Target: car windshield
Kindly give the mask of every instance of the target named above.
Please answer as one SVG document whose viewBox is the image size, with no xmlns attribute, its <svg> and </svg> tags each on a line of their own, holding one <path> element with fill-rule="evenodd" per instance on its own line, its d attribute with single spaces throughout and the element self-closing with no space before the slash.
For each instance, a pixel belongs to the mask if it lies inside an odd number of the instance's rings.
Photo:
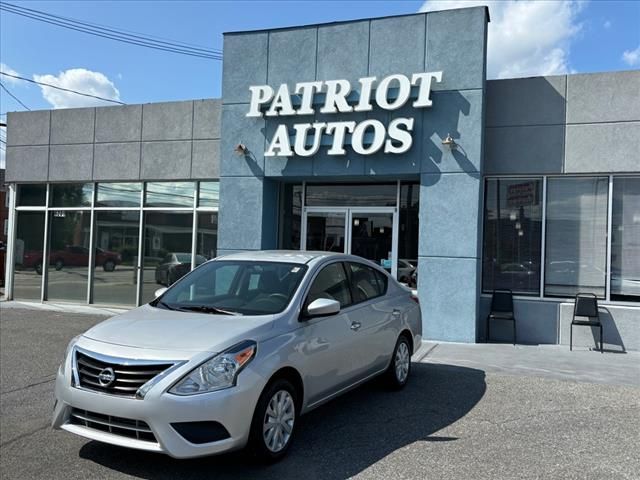
<svg viewBox="0 0 640 480">
<path fill-rule="evenodd" d="M 166 309 L 216 314 L 241 315 L 265 315 L 280 313 L 286 308 L 299 285 L 307 269 L 306 265 L 289 263 L 219 260 L 204 264 L 182 279 L 159 298 L 150 303 L 153 306 Z"/>
<path fill-rule="evenodd" d="M 176 253 L 175 255 L 178 262 L 185 263 L 190 263 L 191 261 L 191 254 L 185 253 Z"/>
</svg>

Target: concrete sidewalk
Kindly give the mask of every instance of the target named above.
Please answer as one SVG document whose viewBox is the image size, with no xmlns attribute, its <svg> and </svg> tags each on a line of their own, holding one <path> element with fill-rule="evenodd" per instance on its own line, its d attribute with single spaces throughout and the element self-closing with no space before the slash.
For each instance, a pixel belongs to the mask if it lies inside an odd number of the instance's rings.
<svg viewBox="0 0 640 480">
<path fill-rule="evenodd" d="M 486 372 L 520 376 L 534 376 L 549 379 L 626 386 L 640 386 L 640 352 L 617 353 L 593 351 L 582 348 L 571 351 L 565 345 L 535 345 L 537 346 L 502 344 L 463 344 L 424 342 L 413 358 L 414 362 L 454 365 L 481 369 Z"/>
<path fill-rule="evenodd" d="M 5 309 L 39 310 L 45 312 L 51 312 L 74 313 L 92 315 L 103 315 L 112 316 L 120 314 L 130 310 L 129 308 L 110 307 L 90 305 L 57 303 L 46 302 L 44 303 L 35 301 L 31 302 L 23 301 L 3 301 L 0 297 L 0 310 Z"/>
</svg>

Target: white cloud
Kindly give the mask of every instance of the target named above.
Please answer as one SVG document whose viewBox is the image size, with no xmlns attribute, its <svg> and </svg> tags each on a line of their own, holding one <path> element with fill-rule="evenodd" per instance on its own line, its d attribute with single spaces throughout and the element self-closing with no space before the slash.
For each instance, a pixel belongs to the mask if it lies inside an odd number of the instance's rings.
<svg viewBox="0 0 640 480">
<path fill-rule="evenodd" d="M 606 20 L 603 25 L 604 28 L 606 29 L 610 29 L 612 25 L 612 22 L 608 20 Z"/>
<path fill-rule="evenodd" d="M 488 5 L 491 19 L 488 34 L 488 78 L 506 78 L 545 75 L 563 74 L 572 71 L 569 60 L 569 53 L 571 44 L 581 30 L 581 24 L 577 21 L 584 2 L 580 0 L 544 1 L 524 0 L 426 0 L 420 11 L 430 11 Z"/>
<path fill-rule="evenodd" d="M 32 75 L 35 81 L 46 83 L 60 87 L 115 100 L 120 100 L 120 93 L 112 81 L 107 78 L 104 74 L 80 68 L 76 68 L 60 72 L 58 76 L 50 74 L 40 75 Z M 59 90 L 45 86 L 40 86 L 44 99 L 51 104 L 53 108 L 68 108 L 94 106 L 107 105 L 112 103 L 97 99 Z"/>
<path fill-rule="evenodd" d="M 16 71 L 4 63 L 0 63 L 0 71 L 13 75 L 17 75 L 20 76 L 20 74 Z M 17 79 L 7 76 L 1 74 L 0 80 L 8 84 L 16 85 L 22 82 Z"/>
<path fill-rule="evenodd" d="M 634 50 L 627 50 L 623 52 L 622 56 L 622 60 L 627 64 L 632 67 L 640 64 L 640 45 Z"/>
</svg>

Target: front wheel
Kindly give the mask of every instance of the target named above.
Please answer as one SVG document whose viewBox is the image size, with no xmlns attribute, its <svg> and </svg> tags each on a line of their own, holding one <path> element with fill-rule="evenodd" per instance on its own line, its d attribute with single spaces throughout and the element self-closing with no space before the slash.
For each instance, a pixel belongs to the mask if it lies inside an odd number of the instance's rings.
<svg viewBox="0 0 640 480">
<path fill-rule="evenodd" d="M 298 414 L 297 409 L 297 392 L 294 386 L 286 379 L 278 379 L 266 387 L 258 401 L 253 417 L 249 441 L 249 447 L 253 455 L 263 462 L 272 463 L 281 459 L 286 453 L 293 439 Z"/>
<path fill-rule="evenodd" d="M 403 335 L 398 338 L 391 362 L 385 374 L 385 382 L 390 389 L 397 390 L 402 389 L 406 384 L 408 380 L 411 368 L 411 348 L 408 337 Z"/>
</svg>

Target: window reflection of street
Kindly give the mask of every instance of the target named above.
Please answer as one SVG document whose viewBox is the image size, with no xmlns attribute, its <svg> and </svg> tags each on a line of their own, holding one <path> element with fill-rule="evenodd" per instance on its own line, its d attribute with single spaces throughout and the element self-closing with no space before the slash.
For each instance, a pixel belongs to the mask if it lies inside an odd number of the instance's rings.
<svg viewBox="0 0 640 480">
<path fill-rule="evenodd" d="M 155 275 L 158 267 L 169 252 L 184 253 L 188 259 L 172 270 L 172 283 L 191 270 L 192 248 L 197 252 L 196 265 L 216 256 L 219 182 L 212 182 L 87 183 L 49 184 L 50 199 L 47 203 L 47 185 L 21 185 L 17 187 L 16 204 L 16 221 L 13 280 L 13 297 L 18 300 L 47 300 L 86 303 L 88 298 L 91 303 L 130 306 L 136 305 L 138 294 L 138 277 L 143 282 L 140 300 L 141 304 L 151 299 L 156 288 Z M 140 258 L 139 246 L 142 233 L 144 245 L 144 258 Z M 47 239 L 48 253 L 44 253 L 45 226 L 48 222 Z M 43 279 L 47 282 L 44 296 L 41 289 Z M 146 219 L 141 233 L 141 217 L 144 213 Z M 194 233 L 194 214 L 197 223 Z M 93 257 L 93 268 L 88 267 Z M 143 205 L 143 188 L 146 192 Z M 139 262 L 143 268 L 140 276 Z M 93 240 L 93 256 L 90 245 Z M 92 225 L 92 202 L 94 205 Z M 169 211 L 160 211 L 160 206 Z M 196 195 L 197 205 L 194 211 Z"/>
</svg>

